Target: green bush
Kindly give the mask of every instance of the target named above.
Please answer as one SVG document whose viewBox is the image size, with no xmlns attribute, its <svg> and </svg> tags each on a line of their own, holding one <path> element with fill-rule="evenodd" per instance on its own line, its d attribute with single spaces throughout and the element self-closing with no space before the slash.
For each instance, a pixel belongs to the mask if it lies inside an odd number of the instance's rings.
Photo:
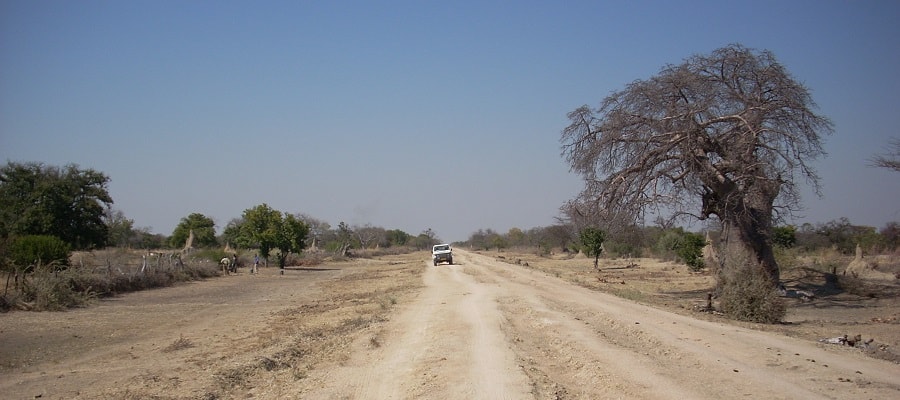
<svg viewBox="0 0 900 400">
<path fill-rule="evenodd" d="M 39 264 L 48 265 L 52 264 L 61 265 L 68 265 L 68 259 L 70 252 L 70 246 L 60 239 L 54 236 L 44 235 L 25 235 L 23 236 L 15 237 L 10 244 L 8 249 L 10 258 L 14 265 L 21 268 L 25 268 Z"/>
<path fill-rule="evenodd" d="M 773 230 L 773 243 L 778 247 L 789 249 L 794 247 L 797 243 L 796 232 L 796 227 L 789 225 L 788 226 L 776 227 Z"/>
<path fill-rule="evenodd" d="M 704 236 L 700 234 L 688 232 L 685 232 L 677 243 L 676 248 L 676 253 L 683 262 L 688 265 L 691 270 L 696 271 L 703 269 L 705 265 L 703 258 L 703 249 L 706 245 L 706 241 Z"/>
<path fill-rule="evenodd" d="M 597 228 L 587 227 L 582 229 L 579 236 L 582 250 L 589 257 L 593 257 L 594 260 L 593 265 L 595 269 L 599 268 L 598 262 L 603 250 L 603 243 L 606 236 L 604 232 Z"/>
</svg>

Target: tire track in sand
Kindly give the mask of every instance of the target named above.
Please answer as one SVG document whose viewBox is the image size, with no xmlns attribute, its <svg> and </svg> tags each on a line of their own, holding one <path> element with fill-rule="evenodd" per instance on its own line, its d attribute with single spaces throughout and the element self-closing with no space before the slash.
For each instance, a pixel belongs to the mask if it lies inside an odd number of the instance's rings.
<svg viewBox="0 0 900 400">
<path fill-rule="evenodd" d="M 501 326 L 504 322 L 496 301 L 500 287 L 481 283 L 462 271 L 463 265 L 433 266 L 423 264 L 427 270 L 423 275 L 424 289 L 413 303 L 400 307 L 396 316 L 386 323 L 377 340 L 380 345 L 373 348 L 370 337 L 362 339 L 356 345 L 355 355 L 343 366 L 328 373 L 326 389 L 304 394 L 310 398 L 399 399 L 531 399 L 529 380 L 516 361 L 516 357 L 506 340 Z"/>
</svg>

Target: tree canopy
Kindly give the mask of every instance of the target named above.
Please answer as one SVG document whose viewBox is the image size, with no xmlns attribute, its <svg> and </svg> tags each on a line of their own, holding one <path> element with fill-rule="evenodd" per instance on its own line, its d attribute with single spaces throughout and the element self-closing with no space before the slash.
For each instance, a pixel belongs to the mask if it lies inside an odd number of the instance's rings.
<svg viewBox="0 0 900 400">
<path fill-rule="evenodd" d="M 401 246 L 405 245 L 412 240 L 412 236 L 409 234 L 399 229 L 394 229 L 392 230 L 387 230 L 385 233 L 385 239 L 389 246 Z"/>
<path fill-rule="evenodd" d="M 215 223 L 213 219 L 202 214 L 198 213 L 192 213 L 186 217 L 182 218 L 174 230 L 170 239 L 170 245 L 174 247 L 181 247 L 185 245 L 191 231 L 194 233 L 194 240 L 191 246 L 201 247 L 217 245 L 215 229 Z"/>
<path fill-rule="evenodd" d="M 603 250 L 603 243 L 605 239 L 605 234 L 602 230 L 592 227 L 587 227 L 582 229 L 579 236 L 582 248 L 587 256 L 593 257 L 594 261 L 593 264 L 595 269 L 599 269 L 599 259 Z"/>
<path fill-rule="evenodd" d="M 262 257 L 268 258 L 274 249 L 279 250 L 277 257 L 280 268 L 284 268 L 289 254 L 294 253 L 300 253 L 306 246 L 305 241 L 310 230 L 306 223 L 297 216 L 275 210 L 265 203 L 244 211 L 241 220 L 235 221 L 231 231 L 236 244 L 245 247 L 257 247 Z"/>
<path fill-rule="evenodd" d="M 130 245 L 130 241 L 134 235 L 134 220 L 126 217 L 123 211 L 114 209 L 108 206 L 104 213 L 103 219 L 108 228 L 108 235 L 107 244 L 111 246 L 126 247 Z"/>
<path fill-rule="evenodd" d="M 681 64 L 664 67 L 657 75 L 645 80 L 638 80 L 605 98 L 596 110 L 584 105 L 567 114 L 571 123 L 561 133 L 562 154 L 574 172 L 583 176 L 585 187 L 579 196 L 562 207 L 570 218 L 585 218 L 624 225 L 623 220 L 642 221 L 648 213 L 704 219 L 714 215 L 720 219 L 724 230 L 723 243 L 751 254 L 773 283 L 778 283 L 779 274 L 772 249 L 773 222 L 799 208 L 799 184 L 809 181 L 818 191 L 818 177 L 811 162 L 824 154 L 821 137 L 832 132 L 832 124 L 828 119 L 813 112 L 816 107 L 807 88 L 795 80 L 770 52 L 731 45 L 704 55 L 694 55 Z"/>
<path fill-rule="evenodd" d="M 114 203 L 107 190 L 108 176 L 91 169 L 82 169 L 72 163 L 63 167 L 47 166 L 40 163 L 19 163 L 11 162 L 0 168 L 0 238 L 15 235 L 48 235 L 57 237 L 77 249 L 95 248 L 104 246 L 108 237 L 108 229 L 104 221 L 105 208 Z"/>
</svg>

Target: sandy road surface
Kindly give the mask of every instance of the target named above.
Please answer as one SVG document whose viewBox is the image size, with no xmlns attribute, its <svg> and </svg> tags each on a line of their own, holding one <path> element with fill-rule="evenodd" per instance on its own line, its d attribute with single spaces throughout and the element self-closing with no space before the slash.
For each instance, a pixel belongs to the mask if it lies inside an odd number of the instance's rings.
<svg viewBox="0 0 900 400">
<path fill-rule="evenodd" d="M 346 366 L 324 372 L 330 385 L 307 393 L 312 398 L 402 399 L 415 398 L 454 399 L 566 399 L 570 398 L 701 399 L 744 398 L 791 399 L 827 398 L 900 399 L 900 365 L 867 358 L 856 351 L 824 346 L 778 335 L 684 317 L 579 287 L 544 274 L 502 263 L 481 255 L 458 250 L 456 266 L 428 267 L 424 275 L 425 288 L 419 298 L 386 324 L 380 349 L 356 352 Z"/>
<path fill-rule="evenodd" d="M 305 393 L 311 398 L 398 399 L 428 398 L 439 399 L 530 399 L 531 386 L 527 376 L 519 365 L 502 328 L 504 318 L 496 302 L 497 287 L 478 282 L 474 276 L 464 273 L 461 265 L 432 267 L 423 262 L 425 287 L 415 302 L 406 307 L 378 333 L 381 346 L 372 352 L 360 349 L 346 366 L 323 372 L 324 388 Z M 361 346 L 370 348 L 364 339 Z"/>
<path fill-rule="evenodd" d="M 699 398 L 897 398 L 900 393 L 900 366 L 879 360 L 872 360 L 857 352 L 825 347 L 818 344 L 714 322 L 702 321 L 641 305 L 615 297 L 587 290 L 539 273 L 532 273 L 480 256 L 463 253 L 462 262 L 475 266 L 470 269 L 486 285 L 495 285 L 498 304 L 508 322 L 505 331 L 524 369 L 535 384 L 535 393 L 544 398 L 642 398 L 646 399 Z"/>
<path fill-rule="evenodd" d="M 580 287 L 534 270 L 503 263 L 478 254 L 455 250 L 456 265 L 434 267 L 419 253 L 408 257 L 335 266 L 319 271 L 291 271 L 285 276 L 226 277 L 187 286 L 130 295 L 91 308 L 67 313 L 14 313 L 0 316 L 1 357 L 0 390 L 4 398 L 130 398 L 389 399 L 711 399 L 754 398 L 777 399 L 900 399 L 900 365 L 867 357 L 857 350 L 812 342 L 674 314 Z M 192 341 L 189 348 L 165 351 L 181 334 Z M 43 347 L 32 338 L 38 334 L 51 345 Z"/>
</svg>

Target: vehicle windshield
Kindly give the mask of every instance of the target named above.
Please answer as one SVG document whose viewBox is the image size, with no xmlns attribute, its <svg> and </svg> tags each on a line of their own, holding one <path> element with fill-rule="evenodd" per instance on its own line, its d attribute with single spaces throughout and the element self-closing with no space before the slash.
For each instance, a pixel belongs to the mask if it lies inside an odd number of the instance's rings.
<svg viewBox="0 0 900 400">
<path fill-rule="evenodd" d="M 445 246 L 447 245 L 443 246 L 436 246 L 435 245 L 434 250 L 437 251 L 449 250 L 449 246 Z"/>
</svg>

